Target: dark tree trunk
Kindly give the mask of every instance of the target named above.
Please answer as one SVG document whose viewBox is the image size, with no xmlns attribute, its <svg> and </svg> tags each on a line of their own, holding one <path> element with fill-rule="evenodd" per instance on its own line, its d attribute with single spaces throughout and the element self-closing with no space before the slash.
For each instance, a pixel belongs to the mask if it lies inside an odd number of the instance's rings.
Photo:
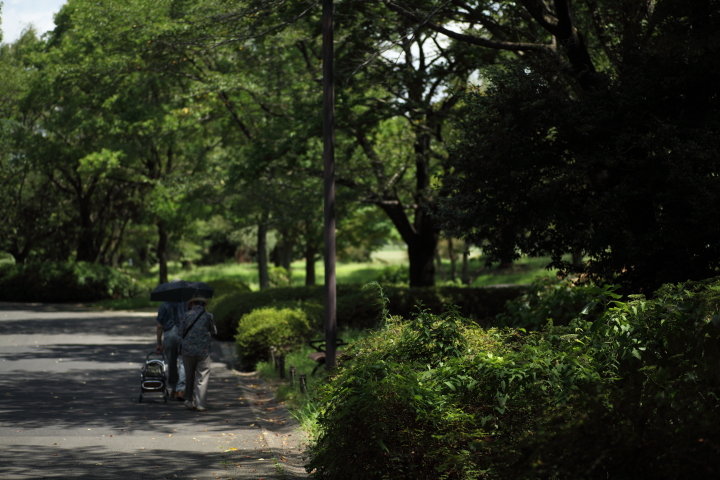
<svg viewBox="0 0 720 480">
<path fill-rule="evenodd" d="M 435 282 L 434 253 L 437 246 L 437 238 L 424 238 L 418 235 L 412 243 L 408 245 L 408 249 L 410 264 L 410 287 L 421 287 L 434 286 Z"/>
<path fill-rule="evenodd" d="M 434 254 L 437 248 L 439 237 L 433 220 L 422 211 L 416 212 L 416 219 L 415 223 L 416 231 L 408 245 L 408 249 L 410 268 L 410 287 L 418 287 L 435 286 L 435 281 Z"/>
<path fill-rule="evenodd" d="M 435 225 L 430 217 L 416 212 L 414 225 L 410 223 L 409 219 L 403 207 L 398 200 L 393 202 L 389 201 L 380 205 L 391 220 L 405 242 L 408 246 L 408 254 L 410 266 L 410 287 L 417 287 L 433 286 L 435 282 L 435 271 L 434 258 L 439 236 L 436 232 Z"/>
<path fill-rule="evenodd" d="M 448 240 L 448 249 L 450 261 L 450 273 L 451 281 L 455 281 L 457 277 L 456 260 L 454 249 L 454 242 L 451 236 Z"/>
<path fill-rule="evenodd" d="M 264 290 L 269 288 L 268 260 L 267 249 L 267 237 L 268 227 L 266 222 L 267 218 L 265 218 L 258 225 L 257 251 L 258 261 L 258 268 L 260 289 Z"/>
<path fill-rule="evenodd" d="M 305 255 L 306 264 L 305 273 L 305 285 L 308 286 L 316 285 L 315 265 L 317 252 L 317 248 L 311 245 L 306 246 Z"/>
<path fill-rule="evenodd" d="M 464 285 L 470 285 L 469 268 L 469 254 L 470 244 L 465 239 L 464 244 L 464 248 L 462 258 L 462 265 L 461 280 Z"/>
<path fill-rule="evenodd" d="M 21 250 L 17 245 L 14 245 L 10 252 L 14 258 L 16 264 L 24 264 L 31 250 L 31 242 L 27 241 Z"/>
<path fill-rule="evenodd" d="M 160 221 L 157 223 L 158 235 L 158 240 L 156 252 L 159 264 L 159 283 L 168 283 L 168 249 L 169 235 L 166 227 L 164 221 Z"/>
<path fill-rule="evenodd" d="M 274 262 L 275 266 L 282 267 L 288 272 L 288 277 L 291 277 L 291 272 L 294 248 L 296 243 L 292 240 L 291 241 L 292 236 L 286 233 L 282 233 L 281 241 L 276 244 L 274 254 Z"/>
<path fill-rule="evenodd" d="M 93 263 L 97 261 L 99 252 L 95 244 L 95 238 L 93 230 L 93 224 L 91 216 L 91 210 L 88 199 L 82 198 L 79 202 L 80 228 L 76 257 L 77 261 L 91 262 Z"/>
</svg>

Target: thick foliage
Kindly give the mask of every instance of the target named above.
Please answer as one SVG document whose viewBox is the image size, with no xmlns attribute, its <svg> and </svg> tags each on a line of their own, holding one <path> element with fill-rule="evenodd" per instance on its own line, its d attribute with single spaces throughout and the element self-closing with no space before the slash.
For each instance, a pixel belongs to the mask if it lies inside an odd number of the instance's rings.
<svg viewBox="0 0 720 480">
<path fill-rule="evenodd" d="M 0 271 L 0 301 L 50 302 L 69 302 L 90 301 L 134 296 L 142 290 L 130 276 L 120 271 L 107 266 L 84 262 L 44 262 L 35 264 L 23 264 L 4 266 Z"/>
<path fill-rule="evenodd" d="M 445 310 L 445 305 L 458 305 L 463 315 L 478 322 L 489 324 L 494 316 L 501 312 L 506 302 L 519 296 L 527 288 L 522 286 L 494 288 L 432 287 L 425 288 L 387 287 L 386 292 L 390 302 L 390 314 L 409 317 L 415 306 L 422 303 L 432 312 L 439 314 Z M 323 286 L 311 286 L 309 287 L 278 288 L 255 292 L 245 292 L 226 295 L 217 299 L 213 304 L 218 330 L 218 338 L 231 341 L 237 329 L 237 322 L 243 315 L 264 307 L 282 307 L 301 308 L 306 311 L 314 327 L 321 331 L 322 322 Z M 359 285 L 338 285 L 337 317 L 339 326 L 357 328 L 371 328 L 378 325 L 381 309 L 374 294 L 365 290 Z"/>
<path fill-rule="evenodd" d="M 720 475 L 720 435 L 717 426 L 720 422 L 720 278 L 711 280 L 664 286 L 656 292 L 652 301 L 638 295 L 627 303 L 613 301 L 601 318 L 593 323 L 578 319 L 572 326 L 578 343 L 582 342 L 587 353 L 597 360 L 603 369 L 617 379 L 604 386 L 602 403 L 592 398 L 582 399 L 583 415 L 566 417 L 529 440 L 527 452 L 533 451 L 521 466 L 520 471 L 533 464 L 536 476 L 543 478 L 605 478 L 624 479 L 649 478 L 657 479 L 716 478 Z M 605 299 L 615 296 L 608 290 L 596 289 Z"/>
<path fill-rule="evenodd" d="M 616 13 L 619 31 L 614 53 L 621 61 L 617 74 L 580 93 L 559 81 L 555 64 L 547 59 L 517 63 L 487 73 L 488 88 L 466 96 L 465 119 L 459 124 L 460 138 L 447 160 L 446 194 L 439 212 L 443 229 L 476 242 L 488 241 L 482 248 L 490 262 L 515 257 L 521 252 L 535 256 L 552 256 L 551 265 L 567 272 L 584 273 L 601 282 L 622 284 L 626 293 L 651 293 L 665 283 L 708 278 L 720 267 L 720 224 L 709 220 L 720 207 L 720 178 L 717 174 L 720 162 L 720 3 L 716 1 L 659 0 L 651 19 L 623 17 L 622 7 Z M 568 252 L 583 252 L 592 260 L 579 266 L 561 259 Z M 624 2 L 601 2 L 620 8 Z"/>
<path fill-rule="evenodd" d="M 325 406 L 319 418 L 321 434 L 312 448 L 308 470 L 323 479 L 404 479 L 547 478 L 560 479 L 715 478 L 720 472 L 718 422 L 720 418 L 720 280 L 663 287 L 652 301 L 637 297 L 624 304 L 610 287 L 591 287 L 602 309 L 596 322 L 579 317 L 566 326 L 549 326 L 543 331 L 526 334 L 521 330 L 484 330 L 452 311 L 437 317 L 424 311 L 408 322 L 390 318 L 383 331 L 350 347 L 338 371 L 321 389 L 317 402 Z"/>
<path fill-rule="evenodd" d="M 407 285 L 409 282 L 409 273 L 407 267 L 400 265 L 391 265 L 382 269 L 375 278 L 375 282 L 376 282 L 382 285 Z"/>
<path fill-rule="evenodd" d="M 500 327 L 504 326 L 534 330 L 538 330 L 550 320 L 556 325 L 567 325 L 594 297 L 593 290 L 586 286 L 577 286 L 567 279 L 561 281 L 548 277 L 538 278 L 538 279 L 530 285 L 528 291 L 519 297 L 507 303 L 505 311 L 496 316 L 496 321 L 494 325 Z"/>
<path fill-rule="evenodd" d="M 513 458 L 519 438 L 539 427 L 542 412 L 562 407 L 574 396 L 600 380 L 591 359 L 577 353 L 575 345 L 555 335 L 537 334 L 522 338 L 511 330 L 483 330 L 453 310 L 437 317 L 424 310 L 408 322 L 390 318 L 384 331 L 351 347 L 341 369 L 321 391 L 320 401 L 327 405 L 319 419 L 322 433 L 311 451 L 313 457 L 307 469 L 316 469 L 315 478 L 334 479 L 379 479 L 390 478 L 413 479 L 465 479 L 485 477 Z"/>
<path fill-rule="evenodd" d="M 261 308 L 243 316 L 240 320 L 235 337 L 243 365 L 247 368 L 253 368 L 258 361 L 269 359 L 269 351 L 271 347 L 286 350 L 303 343 L 308 340 L 312 330 L 306 314 L 300 309 L 278 308 Z"/>
</svg>

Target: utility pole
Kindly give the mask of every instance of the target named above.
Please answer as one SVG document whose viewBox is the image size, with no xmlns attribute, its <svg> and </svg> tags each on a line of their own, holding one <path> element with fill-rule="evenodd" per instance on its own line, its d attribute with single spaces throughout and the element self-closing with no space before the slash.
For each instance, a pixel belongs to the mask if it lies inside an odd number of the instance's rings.
<svg viewBox="0 0 720 480">
<path fill-rule="evenodd" d="M 332 370 L 336 365 L 336 354 L 337 324 L 336 307 L 337 303 L 336 282 L 336 248 L 335 181 L 334 136 L 334 115 L 333 14 L 333 0 L 323 0 L 322 5 L 323 65 L 323 132 L 324 148 L 323 152 L 324 172 L 324 255 L 325 277 L 325 334 L 326 370 Z"/>
</svg>

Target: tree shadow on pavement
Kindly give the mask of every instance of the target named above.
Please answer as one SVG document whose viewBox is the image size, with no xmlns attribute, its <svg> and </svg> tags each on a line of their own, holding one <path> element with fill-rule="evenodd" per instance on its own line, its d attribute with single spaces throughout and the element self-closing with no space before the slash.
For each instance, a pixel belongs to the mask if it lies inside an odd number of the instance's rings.
<svg viewBox="0 0 720 480">
<path fill-rule="evenodd" d="M 35 479 L 70 478 L 79 480 L 184 479 L 206 479 L 211 478 L 234 479 L 267 479 L 279 477 L 276 467 L 266 459 L 267 455 L 258 450 L 229 447 L 227 452 L 219 450 L 215 453 L 199 453 L 189 452 L 183 449 L 163 448 L 148 448 L 131 452 L 114 451 L 110 448 L 103 446 L 97 446 L 68 449 L 59 446 L 43 446 L 13 445 L 8 448 L 0 461 L 0 469 L 3 479 Z"/>
</svg>

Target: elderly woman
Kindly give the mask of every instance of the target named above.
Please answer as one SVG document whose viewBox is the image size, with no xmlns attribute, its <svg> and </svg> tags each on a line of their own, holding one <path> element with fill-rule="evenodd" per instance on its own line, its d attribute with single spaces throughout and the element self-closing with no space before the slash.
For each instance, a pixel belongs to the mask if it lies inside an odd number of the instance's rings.
<svg viewBox="0 0 720 480">
<path fill-rule="evenodd" d="M 216 333 L 216 328 L 213 319 L 213 315 L 205 310 L 207 299 L 197 296 L 188 301 L 188 311 L 182 319 L 181 326 L 183 334 L 182 347 L 182 354 L 186 375 L 185 406 L 190 409 L 200 411 L 205 411 L 209 376 L 211 363 L 210 355 L 211 351 L 211 333 Z"/>
</svg>

